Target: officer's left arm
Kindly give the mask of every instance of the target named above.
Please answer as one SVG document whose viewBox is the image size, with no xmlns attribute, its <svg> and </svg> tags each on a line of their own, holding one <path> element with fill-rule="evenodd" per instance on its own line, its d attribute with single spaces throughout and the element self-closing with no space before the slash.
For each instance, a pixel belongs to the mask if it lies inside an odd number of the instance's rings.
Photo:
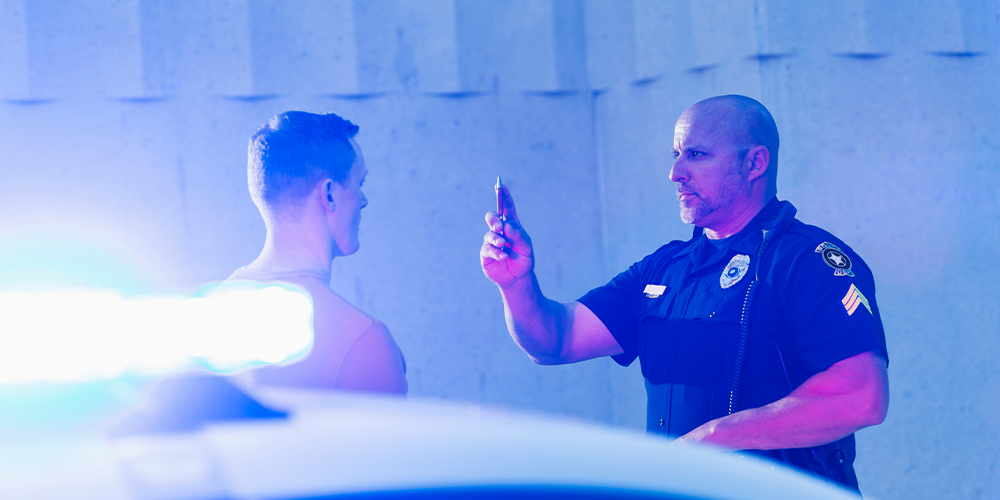
<svg viewBox="0 0 1000 500">
<path fill-rule="evenodd" d="M 745 410 L 708 422 L 681 437 L 680 441 L 708 443 L 731 449 L 756 449 L 760 450 L 807 447 L 825 444 L 847 436 L 865 427 L 879 424 L 885 419 L 889 402 L 888 380 L 886 362 L 879 353 L 868 351 L 843 360 L 812 376 L 786 397 L 762 407 Z"/>
</svg>

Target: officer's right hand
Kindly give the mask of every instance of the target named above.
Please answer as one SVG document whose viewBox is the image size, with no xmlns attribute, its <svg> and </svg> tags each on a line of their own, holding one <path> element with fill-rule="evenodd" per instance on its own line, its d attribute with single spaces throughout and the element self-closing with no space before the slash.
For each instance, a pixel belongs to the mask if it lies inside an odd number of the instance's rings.
<svg viewBox="0 0 1000 500">
<path fill-rule="evenodd" d="M 501 288 L 507 288 L 519 280 L 529 276 L 533 269 L 533 251 L 530 239 L 521 226 L 516 211 L 514 203 L 505 185 L 500 188 L 505 190 L 504 200 L 507 217 L 506 224 L 503 224 L 497 212 L 491 211 L 486 214 L 486 222 L 490 229 L 484 237 L 484 242 L 480 253 L 481 265 L 486 276 Z"/>
</svg>

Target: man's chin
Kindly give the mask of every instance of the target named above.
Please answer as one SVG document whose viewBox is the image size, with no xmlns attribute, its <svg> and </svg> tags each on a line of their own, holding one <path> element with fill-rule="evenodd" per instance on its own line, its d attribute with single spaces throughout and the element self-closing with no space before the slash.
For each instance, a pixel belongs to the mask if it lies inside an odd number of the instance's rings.
<svg viewBox="0 0 1000 500">
<path fill-rule="evenodd" d="M 680 217 L 682 221 L 687 224 L 692 224 L 704 227 L 705 219 L 715 211 L 713 210 L 707 212 L 690 207 L 692 208 L 682 208 L 680 211 Z"/>
<path fill-rule="evenodd" d="M 680 210 L 680 218 L 684 224 L 694 224 L 696 220 L 698 215 L 694 209 L 682 207 Z"/>
</svg>

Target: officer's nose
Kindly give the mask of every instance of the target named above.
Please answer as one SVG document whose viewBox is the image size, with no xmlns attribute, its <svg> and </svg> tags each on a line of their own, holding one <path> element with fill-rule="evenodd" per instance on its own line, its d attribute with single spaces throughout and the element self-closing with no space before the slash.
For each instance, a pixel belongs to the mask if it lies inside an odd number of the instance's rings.
<svg viewBox="0 0 1000 500">
<path fill-rule="evenodd" d="M 686 167 L 685 161 L 681 158 L 676 158 L 669 172 L 669 177 L 672 182 L 687 182 L 689 177 L 689 173 Z"/>
</svg>

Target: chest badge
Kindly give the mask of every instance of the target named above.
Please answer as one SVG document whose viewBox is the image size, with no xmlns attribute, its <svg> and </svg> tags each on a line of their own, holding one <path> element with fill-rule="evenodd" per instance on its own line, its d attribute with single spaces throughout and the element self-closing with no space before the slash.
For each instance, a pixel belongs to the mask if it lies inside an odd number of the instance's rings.
<svg viewBox="0 0 1000 500">
<path fill-rule="evenodd" d="M 664 293 L 666 289 L 666 285 L 661 285 L 647 284 L 643 292 L 648 298 L 658 298 Z"/>
<path fill-rule="evenodd" d="M 824 242 L 815 249 L 815 253 L 821 253 L 823 259 L 826 264 L 834 269 L 834 276 L 847 276 L 852 277 L 856 275 L 851 270 L 852 264 L 849 258 L 840 248 L 833 244 L 828 242 Z"/>
<path fill-rule="evenodd" d="M 723 271 L 720 277 L 720 284 L 723 289 L 728 288 L 739 282 L 745 275 L 749 267 L 750 259 L 748 255 L 738 254 L 732 258 Z"/>
</svg>

